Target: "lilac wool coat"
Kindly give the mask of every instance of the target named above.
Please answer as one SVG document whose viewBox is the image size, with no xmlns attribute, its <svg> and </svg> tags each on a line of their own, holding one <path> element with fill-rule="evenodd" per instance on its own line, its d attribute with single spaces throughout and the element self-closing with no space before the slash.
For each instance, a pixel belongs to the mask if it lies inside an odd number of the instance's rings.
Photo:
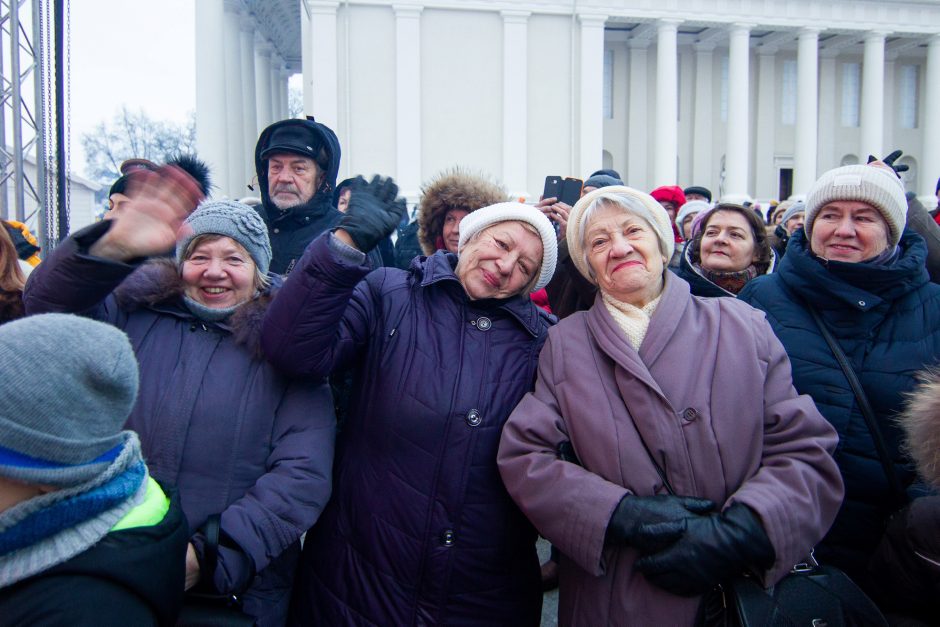
<svg viewBox="0 0 940 627">
<path fill-rule="evenodd" d="M 633 567 L 638 554 L 630 547 L 603 545 L 607 524 L 617 504 L 627 493 L 643 496 L 667 493 L 644 445 L 644 441 L 677 494 L 708 498 L 726 507 L 738 501 L 756 511 L 776 551 L 776 562 L 764 578 L 767 585 L 779 579 L 821 539 L 836 515 L 844 490 L 832 453 L 838 441 L 834 430 L 821 416 L 808 396 L 796 394 L 786 354 L 761 313 L 734 299 L 692 297 L 687 283 L 667 272 L 664 291 L 639 352 L 633 349 L 599 297 L 590 311 L 573 314 L 551 330 L 541 355 L 536 389 L 522 400 L 504 427 L 497 460 L 506 488 L 539 531 L 561 550 L 559 620 L 561 625 L 692 625 L 700 599 L 678 597 L 652 585 Z M 570 440 L 582 466 L 557 459 L 559 443 Z"/>
</svg>

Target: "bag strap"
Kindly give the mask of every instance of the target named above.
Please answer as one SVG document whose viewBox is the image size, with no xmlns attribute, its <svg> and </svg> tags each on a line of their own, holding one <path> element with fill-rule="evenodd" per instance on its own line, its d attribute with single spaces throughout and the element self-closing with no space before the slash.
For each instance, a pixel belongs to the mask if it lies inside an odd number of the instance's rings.
<svg viewBox="0 0 940 627">
<path fill-rule="evenodd" d="M 895 498 L 900 506 L 907 502 L 894 469 L 894 465 L 888 453 L 888 449 L 867 396 L 854 370 L 841 347 L 833 336 L 818 312 L 809 302 L 804 299 L 804 304 L 813 318 L 823 337 L 826 341 L 833 355 L 843 371 L 844 375 L 853 391 L 857 404 L 871 435 L 884 473 Z"/>
<path fill-rule="evenodd" d="M 203 531 L 205 538 L 205 542 L 203 550 L 203 561 L 201 568 L 203 572 L 202 577 L 209 581 L 213 581 L 215 572 L 217 567 L 220 530 L 220 514 L 212 514 L 207 519 L 203 527 Z"/>
</svg>

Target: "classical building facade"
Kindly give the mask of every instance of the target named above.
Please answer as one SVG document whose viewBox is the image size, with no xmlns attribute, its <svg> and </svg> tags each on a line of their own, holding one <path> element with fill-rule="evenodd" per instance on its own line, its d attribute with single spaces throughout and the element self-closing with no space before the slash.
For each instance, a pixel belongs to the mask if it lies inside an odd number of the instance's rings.
<svg viewBox="0 0 940 627">
<path fill-rule="evenodd" d="M 197 136 L 201 151 L 219 171 L 223 194 L 240 196 L 253 175 L 252 151 L 260 128 L 287 115 L 287 76 L 302 72 L 304 110 L 336 130 L 344 150 L 340 176 L 377 172 L 395 176 L 408 196 L 417 198 L 421 182 L 444 168 L 459 165 L 487 172 L 502 181 L 514 195 L 537 198 L 546 174 L 585 176 L 602 167 L 617 168 L 629 185 L 648 190 L 662 184 L 703 185 L 725 194 L 745 194 L 765 200 L 804 192 L 821 171 L 900 148 L 910 169 L 904 184 L 932 205 L 940 166 L 940 2 L 933 0 L 580 0 L 559 1 L 405 0 L 198 0 L 197 5 Z"/>
</svg>

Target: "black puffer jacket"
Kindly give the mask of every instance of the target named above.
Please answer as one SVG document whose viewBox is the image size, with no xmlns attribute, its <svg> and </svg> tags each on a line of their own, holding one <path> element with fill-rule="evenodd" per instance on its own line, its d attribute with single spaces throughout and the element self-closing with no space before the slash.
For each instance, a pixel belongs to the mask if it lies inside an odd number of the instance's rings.
<svg viewBox="0 0 940 627">
<path fill-rule="evenodd" d="M 189 531 L 177 498 L 167 489 L 171 500 L 170 507 L 162 521 L 155 525 L 136 527 L 111 532 L 86 551 L 37 575 L 0 590 L 0 627 L 28 625 L 41 625 L 45 627 L 105 627 L 162 625 L 173 626 L 183 600 L 184 560 Z"/>
</svg>

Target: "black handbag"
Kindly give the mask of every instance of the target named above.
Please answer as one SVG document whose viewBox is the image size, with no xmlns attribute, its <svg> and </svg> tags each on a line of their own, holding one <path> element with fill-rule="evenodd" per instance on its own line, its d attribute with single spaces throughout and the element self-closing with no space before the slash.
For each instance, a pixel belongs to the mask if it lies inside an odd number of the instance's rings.
<svg viewBox="0 0 940 627">
<path fill-rule="evenodd" d="M 176 627 L 251 627 L 256 623 L 252 617 L 242 612 L 240 599 L 234 594 L 225 595 L 201 590 L 197 587 L 186 593 L 182 610 L 176 622 Z M 206 540 L 203 554 L 202 577 L 205 581 L 212 581 L 217 567 L 220 526 L 220 515 L 214 514 L 208 518 L 203 528 Z"/>
<path fill-rule="evenodd" d="M 752 576 L 740 576 L 727 583 L 717 586 L 704 595 L 700 606 L 696 624 L 703 627 L 789 627 L 793 626 L 836 627 L 887 627 L 888 624 L 876 606 L 848 576 L 837 568 L 818 564 L 811 554 L 806 562 L 795 565 L 783 579 L 770 589 L 764 589 Z"/>
</svg>

